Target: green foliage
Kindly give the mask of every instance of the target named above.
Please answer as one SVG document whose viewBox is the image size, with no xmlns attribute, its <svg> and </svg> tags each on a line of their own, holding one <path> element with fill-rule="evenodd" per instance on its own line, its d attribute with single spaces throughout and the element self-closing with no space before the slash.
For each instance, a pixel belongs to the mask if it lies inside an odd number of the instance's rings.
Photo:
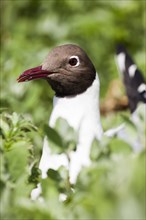
<svg viewBox="0 0 146 220">
<path fill-rule="evenodd" d="M 122 41 L 134 56 L 140 69 L 145 70 L 144 52 L 146 48 L 144 43 L 145 23 L 145 1 L 125 0 L 119 1 L 93 0 L 24 0 L 20 1 L 14 0 L 0 0 L 1 12 L 1 82 L 1 105 L 2 109 L 1 122 L 0 170 L 1 174 L 0 182 L 1 200 L 0 205 L 1 219 L 26 219 L 53 219 L 126 219 L 139 220 L 145 218 L 145 148 L 136 154 L 131 148 L 132 144 L 117 137 L 111 139 L 104 137 L 100 143 L 94 140 L 91 150 L 91 165 L 80 172 L 74 191 L 69 183 L 67 170 L 61 166 L 58 171 L 48 169 L 48 178 L 42 180 L 40 171 L 38 167 L 44 136 L 47 135 L 53 152 L 67 153 L 76 147 L 77 135 L 67 122 L 61 119 L 57 121 L 55 129 L 45 126 L 46 121 L 49 117 L 52 107 L 52 99 L 53 93 L 48 84 L 42 80 L 37 80 L 30 83 L 18 84 L 15 79 L 26 69 L 39 65 L 52 47 L 69 42 L 78 44 L 87 51 L 98 71 L 101 83 L 101 98 L 104 98 L 109 82 L 114 78 L 118 77 L 116 66 L 114 61 L 115 45 Z M 132 141 L 138 132 L 140 143 L 145 146 L 145 138 L 144 114 L 139 116 L 140 126 L 135 126 L 129 119 L 129 115 L 124 113 L 101 118 L 104 128 L 115 127 L 124 121 L 127 125 L 127 131 Z M 31 201 L 30 194 L 38 182 L 42 184 L 42 200 Z M 68 197 L 64 203 L 60 200 L 60 193 L 64 193 Z"/>
<path fill-rule="evenodd" d="M 27 140 L 29 144 L 29 140 L 27 137 L 27 132 L 33 130 L 37 130 L 37 128 L 29 121 L 25 119 L 21 116 L 14 112 L 12 115 L 5 113 L 1 114 L 1 134 L 4 138 L 5 139 L 4 148 L 8 150 L 12 150 L 11 149 L 24 144 L 26 140 Z"/>
<path fill-rule="evenodd" d="M 50 169 L 48 171 L 48 176 L 45 180 L 40 178 L 40 171 L 34 165 L 36 161 L 33 150 L 34 146 L 33 139 L 38 133 L 37 128 L 25 117 L 20 116 L 16 113 L 10 114 L 2 114 L 1 132 L 2 136 L 2 145 L 0 150 L 1 156 L 1 215 L 2 219 L 59 219 L 136 219 L 144 219 L 145 215 L 145 155 L 145 148 L 138 153 L 134 153 L 131 145 L 122 140 L 117 137 L 109 138 L 105 137 L 99 142 L 94 139 L 91 149 L 91 159 L 92 163 L 89 167 L 83 168 L 78 177 L 77 183 L 73 186 L 70 185 L 67 171 L 64 167 L 60 167 L 57 171 Z M 50 130 L 50 128 L 46 130 L 48 137 L 58 150 L 61 148 L 61 152 L 67 153 L 69 149 L 65 145 L 70 146 L 70 142 L 75 142 L 73 129 L 62 119 L 58 119 L 55 129 Z M 32 201 L 30 198 L 31 191 L 39 181 L 42 186 L 42 192 L 40 200 Z M 64 202 L 60 200 L 62 192 L 68 197 Z M 131 129 L 131 122 L 125 120 L 126 126 Z M 62 137 L 65 137 L 63 143 L 59 144 Z M 143 127 L 142 118 L 140 125 Z M 137 128 L 133 126 L 134 131 Z M 33 136 L 29 135 L 33 132 Z M 52 150 L 55 150 L 53 145 Z M 53 134 L 55 138 L 52 138 Z M 11 142 L 11 145 L 7 144 Z"/>
<path fill-rule="evenodd" d="M 48 137 L 49 145 L 54 153 L 60 153 L 65 152 L 68 154 L 70 151 L 75 149 L 76 148 L 76 144 L 78 139 L 78 135 L 77 134 L 74 130 L 73 128 L 68 125 L 67 121 L 61 118 L 58 118 L 55 125 L 55 129 L 52 128 L 47 125 L 44 126 L 44 130 Z"/>
</svg>

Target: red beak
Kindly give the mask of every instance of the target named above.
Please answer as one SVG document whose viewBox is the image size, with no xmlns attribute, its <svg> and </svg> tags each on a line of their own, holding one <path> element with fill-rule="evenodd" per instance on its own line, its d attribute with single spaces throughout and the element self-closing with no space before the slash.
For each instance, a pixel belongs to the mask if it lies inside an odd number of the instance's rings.
<svg viewBox="0 0 146 220">
<path fill-rule="evenodd" d="M 27 70 L 22 73 L 17 79 L 18 82 L 23 82 L 32 80 L 42 78 L 47 78 L 49 74 L 50 75 L 52 73 L 46 70 L 42 70 L 42 66 L 37 66 L 39 67 L 35 67 Z"/>
</svg>

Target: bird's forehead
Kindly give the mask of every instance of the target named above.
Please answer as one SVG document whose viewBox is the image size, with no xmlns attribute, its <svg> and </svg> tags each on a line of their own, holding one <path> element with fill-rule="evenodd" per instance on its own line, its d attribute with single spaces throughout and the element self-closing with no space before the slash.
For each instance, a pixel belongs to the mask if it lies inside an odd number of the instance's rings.
<svg viewBox="0 0 146 220">
<path fill-rule="evenodd" d="M 59 57 L 60 59 L 63 58 L 75 55 L 82 55 L 83 52 L 81 48 L 75 45 L 62 45 L 64 46 L 59 46 L 53 49 L 48 55 L 48 57 L 53 58 L 57 58 Z"/>
<path fill-rule="evenodd" d="M 52 65 L 52 68 L 55 64 L 56 67 L 60 65 L 60 64 L 64 62 L 72 56 L 79 56 L 79 57 L 83 56 L 84 53 L 80 47 L 75 45 L 62 45 L 64 46 L 59 46 L 55 48 L 51 51 L 50 51 L 45 60 L 43 64 L 43 69 L 46 69 L 51 67 Z"/>
</svg>

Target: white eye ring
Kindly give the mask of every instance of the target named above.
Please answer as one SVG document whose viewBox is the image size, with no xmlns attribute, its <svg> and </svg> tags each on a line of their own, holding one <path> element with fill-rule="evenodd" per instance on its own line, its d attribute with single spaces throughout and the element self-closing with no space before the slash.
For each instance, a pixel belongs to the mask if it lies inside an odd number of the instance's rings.
<svg viewBox="0 0 146 220">
<path fill-rule="evenodd" d="M 77 56 L 71 56 L 69 59 L 69 64 L 74 67 L 75 67 L 79 66 L 80 62 L 79 57 Z"/>
</svg>

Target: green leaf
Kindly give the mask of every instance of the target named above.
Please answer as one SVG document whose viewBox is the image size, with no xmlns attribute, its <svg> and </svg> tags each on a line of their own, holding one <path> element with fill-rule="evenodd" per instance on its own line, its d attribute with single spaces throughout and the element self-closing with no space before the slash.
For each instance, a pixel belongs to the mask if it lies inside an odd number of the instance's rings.
<svg viewBox="0 0 146 220">
<path fill-rule="evenodd" d="M 109 145 L 109 147 L 112 152 L 112 153 L 123 154 L 129 154 L 133 152 L 132 148 L 128 143 L 121 139 L 114 137 L 113 137 L 110 142 Z"/>
<path fill-rule="evenodd" d="M 34 183 L 36 186 L 39 181 L 41 176 L 41 172 L 36 165 L 37 164 L 34 164 L 31 170 L 31 174 L 28 179 L 30 183 Z"/>
<path fill-rule="evenodd" d="M 96 161 L 97 161 L 97 160 L 100 155 L 102 150 L 100 146 L 99 141 L 96 140 L 98 139 L 94 139 L 91 146 L 90 156 L 91 160 Z"/>
<path fill-rule="evenodd" d="M 25 142 L 18 142 L 12 146 L 15 147 L 9 151 L 6 151 L 5 153 L 5 157 L 7 161 L 8 167 L 9 173 L 10 171 L 11 178 L 14 182 L 15 181 L 22 175 L 29 170 L 27 170 L 28 168 L 28 150 Z"/>
<path fill-rule="evenodd" d="M 63 138 L 64 142 L 69 143 L 67 142 L 77 141 L 78 137 L 77 132 L 75 132 L 75 131 L 71 126 L 70 127 L 68 123 L 65 119 L 61 118 L 58 118 L 55 125 L 56 130 L 57 130 L 62 138 Z"/>
<path fill-rule="evenodd" d="M 6 137 L 8 136 L 10 129 L 10 128 L 7 122 L 2 118 L 0 120 L 0 129 L 2 134 Z"/>
<path fill-rule="evenodd" d="M 69 125 L 66 120 L 62 119 L 63 118 L 58 118 L 55 125 L 55 128 L 52 128 L 47 125 L 44 126 L 44 128 L 46 135 L 47 135 L 49 144 L 52 149 L 54 153 L 60 153 L 64 152 L 68 153 L 70 151 L 75 149 L 78 137 L 77 132 L 75 132 L 73 128 L 70 126 Z"/>
<path fill-rule="evenodd" d="M 61 137 L 58 132 L 54 129 L 52 128 L 47 125 L 45 125 L 44 128 L 45 134 L 47 135 L 49 144 L 52 149 L 54 153 L 61 153 L 64 147 L 62 138 Z"/>
<path fill-rule="evenodd" d="M 16 126 L 20 118 L 19 116 L 15 111 L 12 115 L 12 122 L 13 126 Z"/>
<path fill-rule="evenodd" d="M 55 182 L 59 182 L 61 179 L 61 177 L 58 171 L 51 169 L 50 168 L 47 172 L 48 177 L 55 181 Z"/>
</svg>

